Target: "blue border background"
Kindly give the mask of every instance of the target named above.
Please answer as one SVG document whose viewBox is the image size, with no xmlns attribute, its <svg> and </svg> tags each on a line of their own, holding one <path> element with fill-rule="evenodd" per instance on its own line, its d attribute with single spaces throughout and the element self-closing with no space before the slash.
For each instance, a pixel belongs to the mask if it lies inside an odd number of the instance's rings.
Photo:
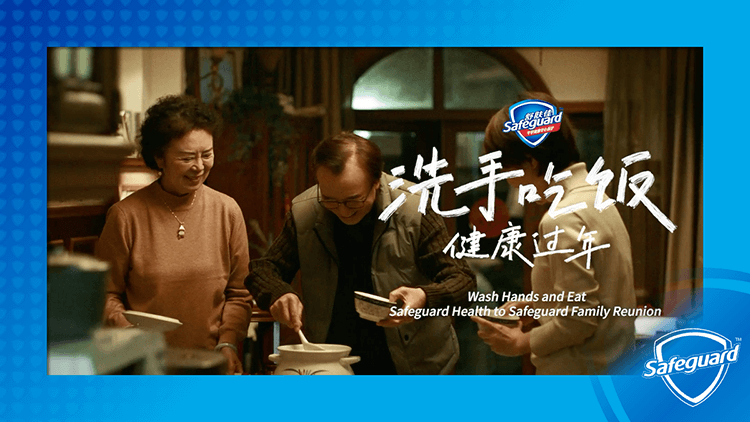
<svg viewBox="0 0 750 422">
<path fill-rule="evenodd" d="M 731 366 L 721 387 L 708 401 L 693 410 L 675 399 L 660 380 L 644 380 L 639 377 L 284 377 L 51 377 L 46 375 L 46 126 L 46 46 L 657 46 L 704 46 L 705 104 L 704 118 L 709 129 L 704 144 L 704 260 L 706 268 L 716 268 L 705 281 L 703 326 L 733 338 L 746 334 L 750 295 L 750 265 L 742 223 L 748 214 L 745 132 L 741 128 L 747 114 L 720 112 L 711 104 L 747 98 L 744 34 L 746 6 L 723 4 L 719 9 L 695 2 L 630 2 L 626 5 L 605 5 L 599 1 L 578 2 L 574 7 L 555 0 L 519 1 L 382 0 L 378 1 L 286 0 L 0 0 L 0 420 L 110 421 L 279 418 L 313 417 L 372 420 L 411 418 L 430 420 L 481 418 L 497 419 L 600 420 L 673 420 L 746 418 L 739 399 L 747 396 L 746 382 L 750 360 L 741 350 L 739 362 Z M 725 121 L 740 128 L 724 132 Z"/>
</svg>

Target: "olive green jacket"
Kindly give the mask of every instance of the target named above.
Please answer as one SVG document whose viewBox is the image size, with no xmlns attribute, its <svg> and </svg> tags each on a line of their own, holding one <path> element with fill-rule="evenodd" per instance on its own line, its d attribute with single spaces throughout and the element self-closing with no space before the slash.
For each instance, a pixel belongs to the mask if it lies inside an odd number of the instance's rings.
<svg viewBox="0 0 750 422">
<path fill-rule="evenodd" d="M 324 342 L 330 325 L 338 278 L 338 261 L 333 233 L 335 215 L 321 206 L 317 201 L 317 186 L 312 186 L 293 200 L 292 213 L 297 233 L 297 241 L 304 302 L 305 325 L 310 341 Z M 380 180 L 380 186 L 374 206 L 378 213 L 384 209 L 402 193 L 406 193 L 406 202 L 385 222 L 377 220 L 374 229 L 371 270 L 374 293 L 387 298 L 391 291 L 403 285 L 414 286 L 426 285 L 434 282 L 420 272 L 416 263 L 422 214 L 418 212 L 420 194 L 411 194 L 406 189 L 411 185 L 408 181 L 400 188 L 390 190 L 388 183 L 395 178 L 383 173 Z M 451 371 L 459 355 L 458 341 L 449 317 L 426 317 L 395 328 L 384 328 L 391 356 L 399 374 L 443 374 Z"/>
</svg>

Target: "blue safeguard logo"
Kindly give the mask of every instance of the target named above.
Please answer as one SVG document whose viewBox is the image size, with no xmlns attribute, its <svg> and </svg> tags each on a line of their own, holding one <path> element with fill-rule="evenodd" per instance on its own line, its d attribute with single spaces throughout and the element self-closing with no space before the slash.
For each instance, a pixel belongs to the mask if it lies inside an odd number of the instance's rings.
<svg viewBox="0 0 750 422">
<path fill-rule="evenodd" d="M 698 406 L 706 400 L 718 389 L 727 373 L 730 364 L 737 362 L 740 346 L 739 342 L 734 343 L 722 335 L 712 331 L 698 328 L 689 328 L 674 331 L 657 339 L 654 344 L 654 359 L 647 361 L 644 365 L 645 370 L 642 375 L 645 378 L 660 377 L 672 393 L 684 403 L 692 407 Z"/>
<path fill-rule="evenodd" d="M 560 130 L 562 115 L 562 109 L 558 110 L 556 106 L 550 103 L 541 100 L 532 99 L 521 101 L 512 105 L 509 109 L 509 114 L 510 120 L 504 123 L 503 133 L 515 132 L 524 143 L 533 148 L 539 145 L 548 137 L 550 133 Z"/>
</svg>

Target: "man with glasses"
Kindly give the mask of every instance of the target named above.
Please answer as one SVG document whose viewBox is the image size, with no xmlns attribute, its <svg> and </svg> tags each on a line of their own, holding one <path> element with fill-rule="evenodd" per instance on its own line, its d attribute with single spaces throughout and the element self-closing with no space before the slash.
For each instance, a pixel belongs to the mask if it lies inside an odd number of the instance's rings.
<svg viewBox="0 0 750 422">
<path fill-rule="evenodd" d="M 475 277 L 466 263 L 441 252 L 450 240 L 442 218 L 429 209 L 424 216 L 417 211 L 420 196 L 408 193 L 408 183 L 392 191 L 388 184 L 395 179 L 382 172 L 383 162 L 379 148 L 367 139 L 345 132 L 321 142 L 313 151 L 313 166 L 318 184 L 295 198 L 282 232 L 263 258 L 250 262 L 250 273 L 245 283 L 262 309 L 269 309 L 276 320 L 297 331 L 302 328 L 303 314 L 307 336 L 313 342 L 350 345 L 353 354 L 363 358 L 353 367 L 356 374 L 442 374 L 451 372 L 458 357 L 458 343 L 449 317 L 428 317 L 415 320 L 408 316 L 392 317 L 376 324 L 359 317 L 354 306 L 354 291 L 373 293 L 412 308 L 438 308 L 466 302 L 468 292 L 476 287 Z M 381 212 L 403 192 L 407 192 L 407 201 L 385 222 L 377 219 Z M 289 285 L 298 270 L 301 274 L 301 298 Z"/>
</svg>

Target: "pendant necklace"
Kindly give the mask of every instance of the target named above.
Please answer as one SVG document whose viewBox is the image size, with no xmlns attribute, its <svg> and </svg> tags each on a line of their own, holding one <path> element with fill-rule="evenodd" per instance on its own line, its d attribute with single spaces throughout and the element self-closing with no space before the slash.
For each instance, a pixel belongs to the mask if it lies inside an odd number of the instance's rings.
<svg viewBox="0 0 750 422">
<path fill-rule="evenodd" d="M 168 209 L 172 215 L 177 221 L 180 225 L 177 232 L 177 239 L 180 240 L 185 237 L 185 231 L 184 222 L 179 219 L 176 215 L 171 209 L 164 199 L 162 198 L 163 203 Z M 189 208 L 184 217 L 186 221 L 187 216 L 192 209 L 192 207 L 198 194 L 197 190 L 192 200 Z"/>
</svg>

